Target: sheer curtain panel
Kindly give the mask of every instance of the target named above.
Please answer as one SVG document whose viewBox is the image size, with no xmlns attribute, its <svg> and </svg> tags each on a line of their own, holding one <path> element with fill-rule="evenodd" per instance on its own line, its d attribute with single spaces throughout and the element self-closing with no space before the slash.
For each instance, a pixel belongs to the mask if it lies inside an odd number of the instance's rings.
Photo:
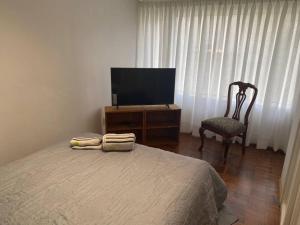
<svg viewBox="0 0 300 225">
<path fill-rule="evenodd" d="M 176 79 L 175 102 L 182 107 L 182 131 L 197 135 L 202 120 L 210 117 L 223 116 L 226 106 L 228 85 L 234 81 L 250 82 L 258 87 L 258 96 L 250 117 L 247 144 L 255 143 L 259 149 L 264 149 L 270 146 L 276 149 L 286 149 L 297 93 L 299 89 L 300 35 L 300 2 L 296 0 L 200 0 L 198 1 L 144 1 L 139 3 L 139 14 L 137 60 L 137 67 L 176 67 Z"/>
</svg>

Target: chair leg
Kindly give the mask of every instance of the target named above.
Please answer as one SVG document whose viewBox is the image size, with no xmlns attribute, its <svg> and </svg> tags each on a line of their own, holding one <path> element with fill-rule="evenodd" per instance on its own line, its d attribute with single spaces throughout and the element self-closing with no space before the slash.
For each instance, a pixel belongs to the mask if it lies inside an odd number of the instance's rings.
<svg viewBox="0 0 300 225">
<path fill-rule="evenodd" d="M 227 139 L 223 137 L 224 138 L 223 141 L 224 146 L 225 144 L 224 157 L 224 163 L 226 163 L 228 154 L 228 151 L 231 143 L 231 139 Z"/>
<path fill-rule="evenodd" d="M 201 142 L 201 144 L 198 150 L 201 151 L 202 151 L 204 144 L 204 133 L 205 129 L 201 127 L 200 126 L 199 131 Z"/>
<path fill-rule="evenodd" d="M 246 133 L 247 132 L 243 133 L 242 142 L 242 154 L 244 155 L 245 154 L 246 142 Z"/>
</svg>

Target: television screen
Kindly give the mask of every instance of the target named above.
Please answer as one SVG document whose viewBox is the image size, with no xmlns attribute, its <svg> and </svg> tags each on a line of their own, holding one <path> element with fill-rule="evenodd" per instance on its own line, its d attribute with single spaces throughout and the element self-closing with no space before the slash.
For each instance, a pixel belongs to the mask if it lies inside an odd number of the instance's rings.
<svg viewBox="0 0 300 225">
<path fill-rule="evenodd" d="M 175 74 L 176 71 L 175 68 L 111 68 L 111 79 L 112 101 L 113 105 L 147 105 L 170 104 L 174 103 Z"/>
</svg>

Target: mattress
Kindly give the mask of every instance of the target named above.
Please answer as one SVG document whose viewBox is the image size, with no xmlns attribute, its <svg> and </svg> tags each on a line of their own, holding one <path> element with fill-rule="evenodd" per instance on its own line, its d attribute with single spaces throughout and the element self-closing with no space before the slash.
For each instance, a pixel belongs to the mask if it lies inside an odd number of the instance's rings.
<svg viewBox="0 0 300 225">
<path fill-rule="evenodd" d="M 0 167 L 0 225 L 7 225 L 101 225 L 217 225 L 218 210 L 226 199 L 227 191 L 224 183 L 217 173 L 207 162 L 154 148 L 137 144 L 135 149 L 131 152 L 105 152 L 94 150 L 72 150 L 67 141 L 39 151 L 24 158 Z"/>
</svg>

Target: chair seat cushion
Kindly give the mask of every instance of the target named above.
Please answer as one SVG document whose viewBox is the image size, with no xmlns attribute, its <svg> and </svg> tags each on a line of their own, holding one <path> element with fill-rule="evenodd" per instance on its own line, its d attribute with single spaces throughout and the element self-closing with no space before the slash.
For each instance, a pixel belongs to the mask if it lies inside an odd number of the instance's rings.
<svg viewBox="0 0 300 225">
<path fill-rule="evenodd" d="M 209 130 L 212 129 L 212 131 L 214 131 L 218 133 L 227 135 L 228 136 L 233 136 L 238 135 L 246 130 L 246 128 L 243 123 L 240 122 L 234 119 L 226 117 L 215 117 L 217 118 L 212 118 L 202 121 L 202 127 Z"/>
</svg>

